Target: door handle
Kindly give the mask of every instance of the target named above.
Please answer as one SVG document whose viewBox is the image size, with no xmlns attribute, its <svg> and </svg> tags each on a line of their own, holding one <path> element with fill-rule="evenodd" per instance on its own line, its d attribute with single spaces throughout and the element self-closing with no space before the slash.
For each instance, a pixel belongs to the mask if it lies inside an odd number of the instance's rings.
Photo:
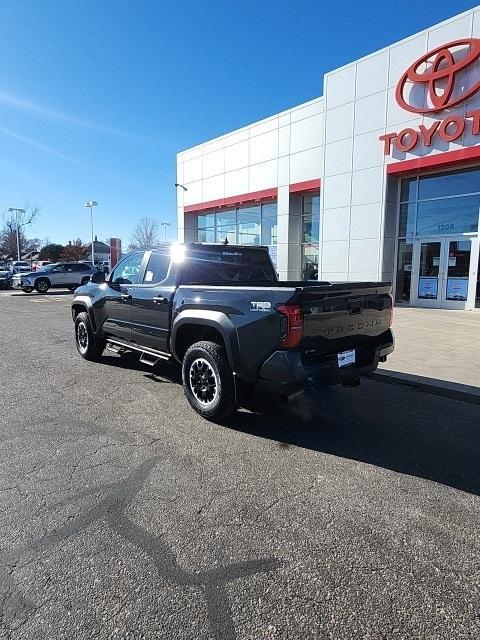
<svg viewBox="0 0 480 640">
<path fill-rule="evenodd" d="M 130 300 L 132 297 L 132 295 L 128 293 L 122 293 L 120 296 L 121 299 L 124 300 Z"/>
<path fill-rule="evenodd" d="M 166 301 L 168 299 L 162 296 L 154 296 L 153 298 L 153 302 L 159 304 L 157 303 L 162 303 Z"/>
</svg>

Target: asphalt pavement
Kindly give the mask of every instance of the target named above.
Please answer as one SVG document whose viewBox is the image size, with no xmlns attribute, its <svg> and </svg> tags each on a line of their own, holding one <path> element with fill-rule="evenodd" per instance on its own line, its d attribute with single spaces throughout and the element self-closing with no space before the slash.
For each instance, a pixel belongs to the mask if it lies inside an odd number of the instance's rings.
<svg viewBox="0 0 480 640">
<path fill-rule="evenodd" d="M 357 389 L 337 388 L 315 392 L 296 401 L 289 416 L 276 411 L 272 399 L 259 392 L 250 406 L 222 426 L 202 420 L 187 406 L 175 367 L 147 368 L 135 359 L 107 352 L 99 364 L 80 359 L 74 345 L 69 293 L 50 291 L 48 295 L 0 293 L 0 638 L 12 640 L 157 639 L 213 640 L 406 638 L 410 639 L 477 639 L 480 635 L 480 407 L 410 389 L 367 380 Z"/>
</svg>

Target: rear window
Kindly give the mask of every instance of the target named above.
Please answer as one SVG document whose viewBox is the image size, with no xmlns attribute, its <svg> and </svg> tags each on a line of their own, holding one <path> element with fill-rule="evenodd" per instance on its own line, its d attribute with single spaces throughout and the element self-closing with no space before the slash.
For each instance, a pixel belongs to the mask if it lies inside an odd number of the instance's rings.
<svg viewBox="0 0 480 640">
<path fill-rule="evenodd" d="M 242 247 L 220 247 L 216 248 L 200 247 L 192 249 L 187 253 L 185 264 L 182 271 L 181 284 L 217 285 L 256 284 L 268 284 L 276 282 L 276 275 L 269 258 L 266 250 L 254 250 Z"/>
</svg>

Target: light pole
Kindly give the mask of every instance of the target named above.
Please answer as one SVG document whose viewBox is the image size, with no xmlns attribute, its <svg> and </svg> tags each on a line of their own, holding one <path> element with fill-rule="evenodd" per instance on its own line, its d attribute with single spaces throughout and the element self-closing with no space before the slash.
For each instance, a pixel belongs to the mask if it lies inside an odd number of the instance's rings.
<svg viewBox="0 0 480 640">
<path fill-rule="evenodd" d="M 15 212 L 16 220 L 16 233 L 17 255 L 17 260 L 19 261 L 21 260 L 20 249 L 19 226 L 18 221 L 18 214 L 20 213 L 25 214 L 25 210 L 24 209 L 16 208 L 10 208 L 9 207 L 8 212 Z"/>
<path fill-rule="evenodd" d="M 166 242 L 167 236 L 167 227 L 169 227 L 172 225 L 168 222 L 162 222 L 160 223 L 164 230 L 164 242 Z"/>
<path fill-rule="evenodd" d="M 94 257 L 94 237 L 93 214 L 93 207 L 97 206 L 98 202 L 92 200 L 91 201 L 87 201 L 84 206 L 88 208 L 90 208 L 91 220 L 91 250 L 92 266 L 95 266 Z"/>
</svg>

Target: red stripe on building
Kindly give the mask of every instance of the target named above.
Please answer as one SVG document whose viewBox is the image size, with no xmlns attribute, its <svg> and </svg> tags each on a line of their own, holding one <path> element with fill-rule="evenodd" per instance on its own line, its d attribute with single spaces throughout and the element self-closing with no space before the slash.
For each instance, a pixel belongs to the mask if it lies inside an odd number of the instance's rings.
<svg viewBox="0 0 480 640">
<path fill-rule="evenodd" d="M 312 190 L 316 190 L 320 189 L 321 183 L 321 179 L 315 179 L 313 180 L 305 181 L 297 183 L 291 184 L 289 188 L 290 193 L 295 193 L 308 191 Z"/>
<path fill-rule="evenodd" d="M 278 192 L 278 188 L 272 188 L 259 191 L 238 195 L 186 206 L 184 208 L 185 213 L 202 211 L 213 208 L 217 208 L 238 205 L 251 202 L 259 202 L 276 198 Z"/>
<path fill-rule="evenodd" d="M 391 175 L 416 172 L 421 170 L 437 168 L 447 168 L 453 165 L 474 163 L 480 160 L 480 146 L 466 148 L 432 155 L 394 163 L 387 165 L 387 173 Z"/>
</svg>

